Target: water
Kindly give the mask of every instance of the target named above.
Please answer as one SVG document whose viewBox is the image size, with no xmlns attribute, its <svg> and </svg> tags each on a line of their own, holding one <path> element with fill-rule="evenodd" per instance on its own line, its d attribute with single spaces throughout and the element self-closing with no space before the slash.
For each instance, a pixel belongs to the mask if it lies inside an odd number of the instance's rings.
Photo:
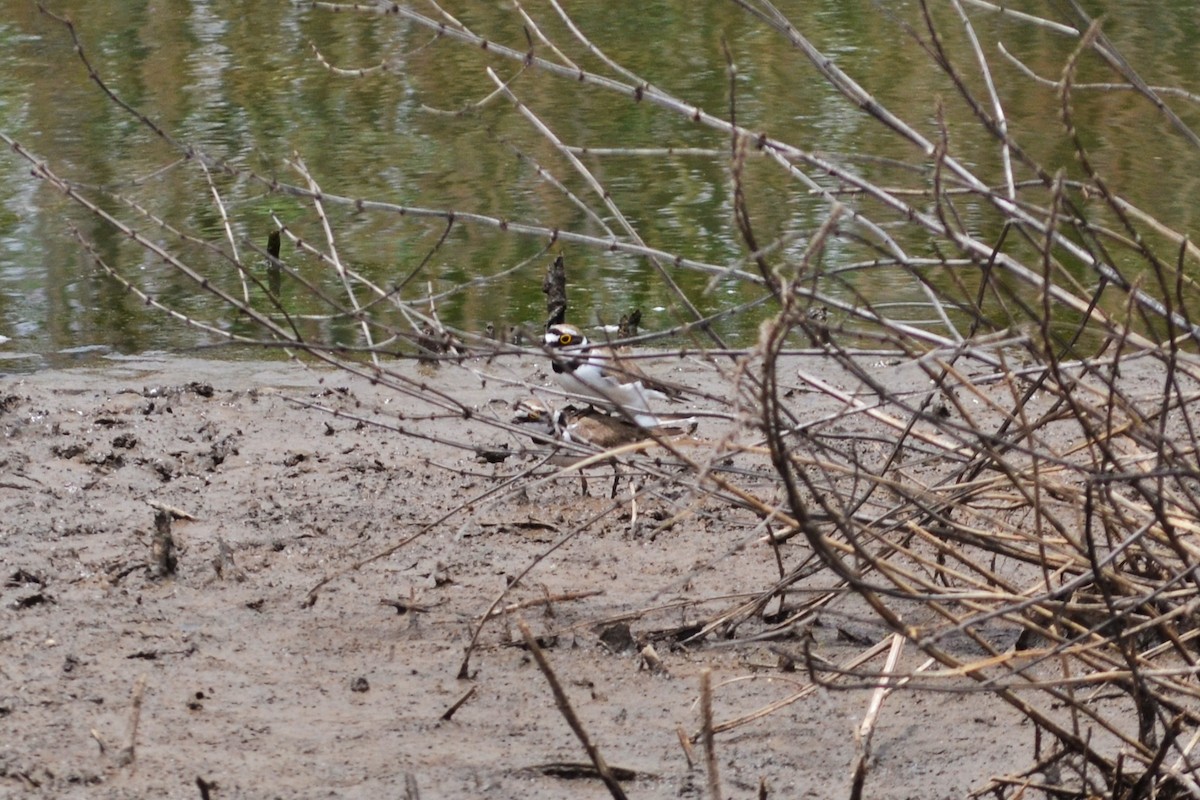
<svg viewBox="0 0 1200 800">
<path fill-rule="evenodd" d="M 298 158 L 325 193 L 484 216 L 603 237 L 605 225 L 620 233 L 613 214 L 511 102 L 498 96 L 484 68 L 490 65 L 565 143 L 593 148 L 699 148 L 700 154 L 587 156 L 584 160 L 650 247 L 708 264 L 753 269 L 734 223 L 727 138 L 676 113 L 551 75 L 449 40 L 390 16 L 348 13 L 290 3 L 77 1 L 67 4 L 89 58 L 115 94 L 159 125 L 178 145 L 169 144 L 101 93 L 72 49 L 68 31 L 25 0 L 0 0 L 0 128 L 70 182 L 100 210 L 166 248 L 244 305 L 321 340 L 361 345 L 360 327 L 334 309 L 349 304 L 340 278 L 312 252 L 285 242 L 283 257 L 298 274 L 282 281 L 274 304 L 258 248 L 279 220 L 300 238 L 383 288 L 410 278 L 396 296 L 425 312 L 433 291 L 440 320 L 463 330 L 541 324 L 546 314 L 540 286 L 546 264 L 560 251 L 567 258 L 573 317 L 588 324 L 610 322 L 638 307 L 650 329 L 665 329 L 690 317 L 645 258 L 497 230 L 484 225 L 372 212 L 326 203 L 333 243 L 314 204 L 267 190 L 270 179 L 303 185 L 307 179 L 288 159 Z M 108 223 L 30 176 L 30 164 L 9 152 L 0 158 L 0 336 L 0 354 L 14 367 L 66 363 L 100 354 L 191 350 L 223 342 L 220 331 L 261 336 L 253 322 Z M 577 4 L 575 20 L 608 55 L 654 84 L 713 114 L 728 115 L 730 103 L 723 39 L 737 64 L 737 112 L 741 123 L 849 164 L 880 183 L 926 186 L 928 181 L 883 159 L 918 161 L 915 151 L 839 96 L 785 40 L 730 3 L 661 2 Z M 936 139 L 942 115 L 955 157 L 997 176 L 998 147 L 978 133 L 975 118 L 898 23 L 921 24 L 914 6 L 861 2 L 792 3 L 782 5 L 801 31 L 888 107 Z M 1130 200 L 1183 231 L 1193 222 L 1197 153 L 1133 92 L 1094 92 L 1077 97 L 1077 125 L 1105 177 Z M 1018 74 L 993 48 L 998 40 L 1043 75 L 1056 79 L 1075 43 L 1045 29 L 970 10 L 995 70 L 1013 134 L 1047 170 L 1080 174 L 1073 152 L 1063 144 L 1057 94 Z M 1180 4 L 1111 4 L 1106 32 L 1148 83 L 1196 88 L 1196 13 Z M 782 239 L 781 257 L 797 261 L 829 207 L 764 159 L 751 158 L 745 167 L 748 205 L 760 243 Z M 938 328 L 918 281 L 895 270 L 859 269 L 820 285 L 830 298 L 866 298 L 900 317 Z M 687 270 L 670 270 L 681 290 L 704 315 L 754 300 L 761 287 Z M 522 50 L 529 47 L 522 21 L 506 3 L 463 3 L 458 18 L 480 34 Z M 543 31 L 582 66 L 613 74 L 575 42 L 551 9 L 537 2 L 527 7 Z M 974 90 L 982 89 L 955 17 L 940 3 L 933 8 L 952 54 Z M 876 256 L 853 235 L 831 239 L 819 265 L 827 270 Z M 767 305 L 719 321 L 718 331 L 733 344 L 752 342 Z M 964 225 L 988 239 L 1000 233 L 990 210 L 968 200 L 958 209 Z M 98 259 L 160 303 L 211 328 L 200 330 L 165 316 L 96 265 Z M 898 226 L 894 235 L 914 256 L 931 254 L 923 234 Z M 230 166 L 208 174 L 180 156 L 190 146 Z M 1084 58 L 1080 80 L 1115 80 L 1096 58 Z M 571 197 L 536 174 L 536 161 L 598 215 L 590 218 Z M 407 327 L 403 313 L 379 303 L 379 323 Z M 341 69 L 388 67 L 362 77 L 334 74 L 314 53 Z M 235 251 L 250 272 L 245 284 L 229 258 Z M 863 212 L 879 213 L 870 202 L 845 198 Z M 228 239 L 214 187 L 234 235 Z"/>
</svg>

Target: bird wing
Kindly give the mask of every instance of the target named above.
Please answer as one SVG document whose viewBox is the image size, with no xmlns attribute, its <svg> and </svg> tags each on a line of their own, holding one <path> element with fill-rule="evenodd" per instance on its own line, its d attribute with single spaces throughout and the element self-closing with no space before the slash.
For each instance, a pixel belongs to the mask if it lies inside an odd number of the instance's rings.
<svg viewBox="0 0 1200 800">
<path fill-rule="evenodd" d="M 639 363 L 642 359 L 634 358 L 631 350 L 627 348 L 616 349 L 605 347 L 595 349 L 594 353 L 604 360 L 604 368 L 615 379 L 622 383 L 630 383 L 639 382 L 647 389 L 661 394 L 667 399 L 674 402 L 680 401 L 689 388 L 681 384 L 670 382 L 647 374 Z"/>
</svg>

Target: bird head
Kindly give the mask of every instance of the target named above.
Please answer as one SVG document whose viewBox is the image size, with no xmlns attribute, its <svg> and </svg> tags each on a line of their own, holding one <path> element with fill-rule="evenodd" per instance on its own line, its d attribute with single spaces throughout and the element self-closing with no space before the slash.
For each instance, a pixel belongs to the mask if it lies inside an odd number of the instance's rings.
<svg viewBox="0 0 1200 800">
<path fill-rule="evenodd" d="M 560 439 L 560 430 L 558 421 L 562 411 L 553 411 L 540 401 L 534 398 L 524 398 L 514 403 L 514 415 L 510 421 L 511 424 L 520 425 L 536 443 L 544 445 L 557 445 Z"/>
<path fill-rule="evenodd" d="M 544 337 L 544 344 L 551 349 L 582 348 L 587 346 L 588 340 L 577 327 L 569 324 L 559 324 L 548 327 Z"/>
<path fill-rule="evenodd" d="M 588 348 L 588 340 L 578 328 L 566 323 L 549 326 L 544 336 L 544 346 L 556 354 L 565 351 L 575 354 L 583 354 Z M 554 357 L 552 367 L 556 373 L 571 372 L 585 359 L 577 355 L 570 358 Z"/>
<path fill-rule="evenodd" d="M 510 421 L 513 424 L 547 424 L 551 419 L 549 409 L 541 402 L 532 398 L 524 398 L 514 403 L 514 415 Z"/>
</svg>

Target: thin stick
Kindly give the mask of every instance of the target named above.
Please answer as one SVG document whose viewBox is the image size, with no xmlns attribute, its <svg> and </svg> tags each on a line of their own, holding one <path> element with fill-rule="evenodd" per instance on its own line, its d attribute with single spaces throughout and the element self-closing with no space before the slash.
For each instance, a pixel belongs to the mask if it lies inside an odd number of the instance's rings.
<svg viewBox="0 0 1200 800">
<path fill-rule="evenodd" d="M 904 637 L 898 633 L 893 635 L 891 648 L 883 668 L 884 676 L 880 678 L 878 685 L 873 693 L 863 720 L 855 734 L 857 754 L 852 774 L 851 800 L 861 800 L 871 753 L 871 742 L 883 702 L 891 690 L 891 679 L 889 675 L 894 671 L 900 655 L 903 651 Z"/>
<path fill-rule="evenodd" d="M 147 677 L 143 673 L 135 682 L 131 698 L 130 717 L 126 744 L 120 751 L 118 755 L 118 763 L 122 766 L 132 765 L 135 760 L 136 741 Z"/>
<path fill-rule="evenodd" d="M 597 746 L 593 744 L 574 711 L 551 666 L 528 626 L 523 619 L 517 618 L 517 624 L 527 647 L 550 685 L 556 705 L 573 732 L 582 744 L 593 765 L 615 800 L 625 800 L 626 796 L 622 788 L 613 775 Z"/>
<path fill-rule="evenodd" d="M 596 522 L 619 508 L 620 504 L 614 502 L 565 534 L 530 562 L 500 593 L 490 605 L 474 629 L 459 669 L 458 676 L 462 680 L 469 677 L 470 658 L 487 621 L 492 618 L 500 603 L 510 590 L 518 586 L 531 571 L 546 558 L 580 533 L 589 529 Z"/>
<path fill-rule="evenodd" d="M 405 800 L 420 800 L 420 796 L 419 787 L 415 776 L 411 773 L 405 773 Z"/>
<path fill-rule="evenodd" d="M 450 721 L 455 712 L 466 703 L 474 694 L 477 690 L 477 686 L 472 686 L 441 715 L 441 720 L 446 721 Z"/>
<path fill-rule="evenodd" d="M 682 724 L 676 724 L 676 732 L 681 748 L 683 750 L 689 771 L 694 767 L 695 755 L 691 741 Z"/>
<path fill-rule="evenodd" d="M 702 735 L 705 754 L 705 762 L 709 797 L 713 800 L 721 800 L 723 796 L 721 792 L 719 772 L 715 749 L 715 741 L 712 706 L 711 668 L 704 668 L 700 676 L 700 691 L 702 722 Z"/>
<path fill-rule="evenodd" d="M 488 617 L 498 616 L 515 612 L 526 608 L 530 608 L 562 602 L 568 602 L 601 595 L 606 591 L 602 589 L 568 592 L 524 600 L 507 605 L 502 608 L 496 608 L 489 611 Z"/>
</svg>

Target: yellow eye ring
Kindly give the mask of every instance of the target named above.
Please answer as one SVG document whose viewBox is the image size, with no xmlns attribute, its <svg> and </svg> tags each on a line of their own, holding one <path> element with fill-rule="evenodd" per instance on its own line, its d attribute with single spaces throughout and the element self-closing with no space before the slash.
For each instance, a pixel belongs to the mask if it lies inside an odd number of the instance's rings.
<svg viewBox="0 0 1200 800">
<path fill-rule="evenodd" d="M 560 344 L 565 345 L 571 344 L 573 340 L 573 335 L 565 333 L 559 336 L 559 340 Z"/>
</svg>

